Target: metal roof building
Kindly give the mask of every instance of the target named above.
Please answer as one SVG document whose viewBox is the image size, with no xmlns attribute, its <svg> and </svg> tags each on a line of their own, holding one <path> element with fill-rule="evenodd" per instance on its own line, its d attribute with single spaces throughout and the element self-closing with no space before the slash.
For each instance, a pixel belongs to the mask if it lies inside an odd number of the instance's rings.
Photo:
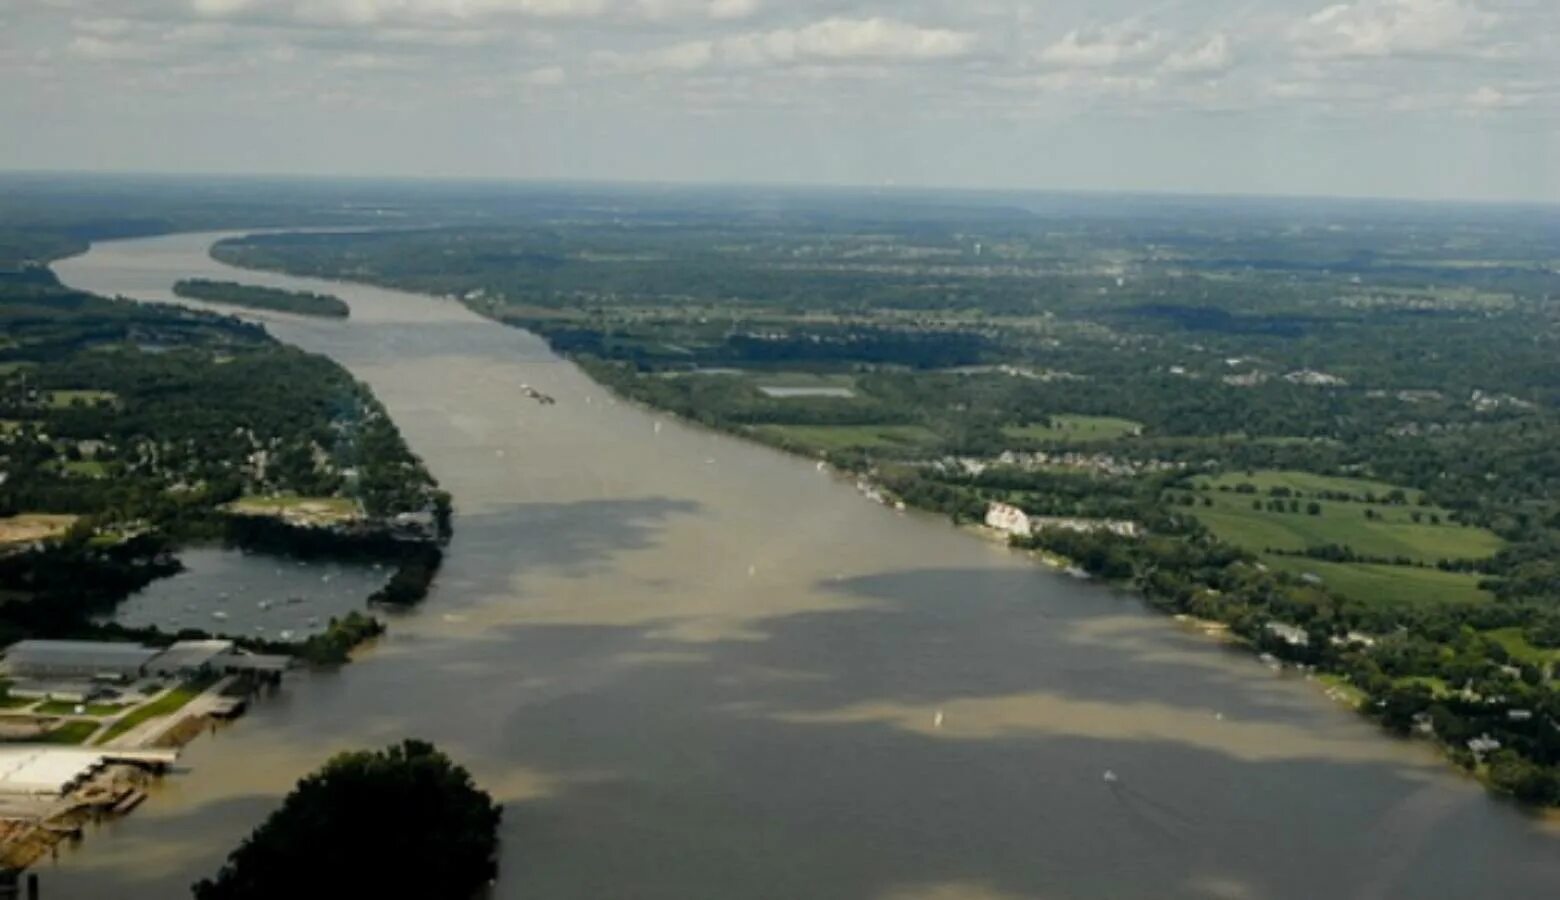
<svg viewBox="0 0 1560 900">
<path fill-rule="evenodd" d="M 234 652 L 234 642 L 227 640 L 193 640 L 176 642 L 150 660 L 146 667 L 148 672 L 159 675 L 180 675 L 206 670 L 225 670 L 228 659 Z"/>
<path fill-rule="evenodd" d="M 45 679 L 79 678 L 121 680 L 140 677 L 147 663 L 160 652 L 137 644 L 125 643 L 80 641 L 24 640 L 12 645 L 5 653 L 6 670 L 14 677 Z"/>
</svg>

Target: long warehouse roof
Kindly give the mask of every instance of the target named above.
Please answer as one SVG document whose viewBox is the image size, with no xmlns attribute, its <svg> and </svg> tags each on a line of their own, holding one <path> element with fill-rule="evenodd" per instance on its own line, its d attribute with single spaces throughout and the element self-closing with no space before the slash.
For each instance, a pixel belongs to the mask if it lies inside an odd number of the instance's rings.
<svg viewBox="0 0 1560 900">
<path fill-rule="evenodd" d="M 5 660 L 12 665 L 49 665 L 79 667 L 139 667 L 158 654 L 159 650 L 130 643 L 79 641 L 23 640 L 12 645 L 5 652 Z"/>
</svg>

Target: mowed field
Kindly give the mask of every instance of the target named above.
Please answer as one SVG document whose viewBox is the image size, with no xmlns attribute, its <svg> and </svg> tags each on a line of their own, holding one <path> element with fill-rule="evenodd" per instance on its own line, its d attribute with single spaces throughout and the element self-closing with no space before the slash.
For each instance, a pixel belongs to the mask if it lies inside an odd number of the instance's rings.
<svg viewBox="0 0 1560 900">
<path fill-rule="evenodd" d="M 756 436 L 787 446 L 819 452 L 828 452 L 855 449 L 880 449 L 928 443 L 936 439 L 932 431 L 921 426 L 907 425 L 820 426 L 793 425 L 760 425 L 752 430 Z"/>
<path fill-rule="evenodd" d="M 1232 490 L 1244 484 L 1253 485 L 1259 495 L 1268 496 L 1273 488 L 1287 489 L 1294 493 L 1307 496 L 1325 493 L 1348 493 L 1360 501 L 1369 495 L 1383 497 L 1395 490 L 1402 490 L 1411 503 L 1418 503 L 1420 492 L 1400 488 L 1384 482 L 1368 479 L 1322 475 L 1294 470 L 1259 470 L 1252 472 L 1233 472 L 1197 479 L 1195 483 L 1200 488 L 1219 490 L 1227 488 Z"/>
<path fill-rule="evenodd" d="M 1299 557 L 1264 555 L 1262 561 L 1273 568 L 1299 575 L 1313 575 L 1321 578 L 1326 586 L 1344 596 L 1365 602 L 1393 605 L 1416 605 L 1446 603 L 1475 603 L 1490 600 L 1490 595 L 1479 587 L 1480 578 L 1476 575 L 1446 572 L 1432 568 L 1355 563 L 1335 563 Z"/>
<path fill-rule="evenodd" d="M 1361 556 L 1393 560 L 1402 558 L 1430 565 L 1442 560 L 1488 558 L 1504 546 L 1500 538 L 1489 530 L 1463 526 L 1451 521 L 1449 512 L 1439 507 L 1313 499 L 1317 493 L 1385 496 L 1396 488 L 1382 483 L 1350 479 L 1334 479 L 1302 473 L 1257 473 L 1263 477 L 1261 493 L 1247 494 L 1210 489 L 1191 492 L 1197 505 L 1189 509 L 1221 539 L 1253 551 L 1299 552 L 1331 545 L 1346 546 Z M 1266 507 L 1274 499 L 1265 492 L 1275 486 L 1305 491 L 1301 497 L 1284 499 L 1285 512 L 1272 511 Z M 1242 475 L 1233 483 L 1227 477 L 1200 481 L 1211 485 L 1260 482 Z M 1314 502 L 1320 506 L 1319 514 L 1310 514 L 1307 507 Z M 1291 511 L 1290 499 L 1298 503 L 1299 512 Z"/>
<path fill-rule="evenodd" d="M 1444 511 L 1435 511 L 1443 524 L 1429 524 L 1432 510 L 1323 501 L 1318 516 L 1306 513 L 1307 500 L 1300 500 L 1301 511 L 1280 513 L 1252 508 L 1254 499 L 1266 504 L 1267 500 L 1250 496 L 1201 492 L 1195 496 L 1213 498 L 1214 506 L 1191 509 L 1219 538 L 1255 552 L 1269 551 L 1296 552 L 1332 545 L 1347 546 L 1360 556 L 1393 560 L 1404 558 L 1432 565 L 1441 560 L 1486 558 L 1501 550 L 1501 538 L 1486 530 L 1461 526 L 1449 521 Z M 1410 510 L 1422 512 L 1422 522 L 1412 522 Z M 1367 519 L 1363 513 L 1367 507 L 1375 511 L 1377 518 Z"/>
<path fill-rule="evenodd" d="M 1120 418 L 1063 414 L 1052 416 L 1049 423 L 1039 423 L 1003 429 L 1004 434 L 1014 439 L 1045 442 L 1106 442 L 1136 435 L 1142 431 L 1141 423 Z"/>
<path fill-rule="evenodd" d="M 1319 577 L 1329 588 L 1362 602 L 1398 604 L 1482 602 L 1489 599 L 1477 575 L 1442 571 L 1432 566 L 1442 560 L 1484 559 L 1500 551 L 1504 542 L 1491 531 L 1455 524 L 1446 509 L 1418 505 L 1419 493 L 1368 479 L 1326 477 L 1310 473 L 1271 471 L 1227 474 L 1194 482 L 1200 489 L 1176 494 L 1193 498 L 1195 505 L 1187 508 L 1220 539 L 1260 555 L 1265 563 L 1283 571 Z M 1420 565 L 1397 565 L 1374 562 L 1340 563 L 1289 555 L 1327 546 L 1344 546 L 1359 556 L 1382 560 L 1409 560 Z M 1384 498 L 1400 489 L 1409 504 L 1366 503 L 1364 497 Z M 1294 496 L 1280 499 L 1269 494 L 1273 488 L 1288 489 Z M 1351 501 L 1319 499 L 1323 495 L 1350 495 Z M 1258 493 L 1236 493 L 1237 486 L 1254 485 Z M 1275 499 L 1283 503 L 1283 512 L 1268 508 Z M 1321 506 L 1317 515 L 1308 511 L 1311 503 Z"/>
</svg>

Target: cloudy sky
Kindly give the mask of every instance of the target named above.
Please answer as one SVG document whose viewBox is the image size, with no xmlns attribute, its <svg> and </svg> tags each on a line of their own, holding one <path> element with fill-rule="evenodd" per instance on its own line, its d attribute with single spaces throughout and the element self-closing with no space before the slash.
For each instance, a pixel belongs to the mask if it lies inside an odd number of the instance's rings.
<svg viewBox="0 0 1560 900">
<path fill-rule="evenodd" d="M 0 169 L 237 172 L 921 185 L 1560 200 L 1560 0 L 0 0 Z"/>
</svg>

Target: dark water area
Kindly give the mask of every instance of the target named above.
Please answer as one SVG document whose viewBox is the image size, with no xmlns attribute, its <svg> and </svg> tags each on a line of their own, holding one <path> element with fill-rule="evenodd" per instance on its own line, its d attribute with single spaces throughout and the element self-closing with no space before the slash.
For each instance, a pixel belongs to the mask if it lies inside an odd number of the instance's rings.
<svg viewBox="0 0 1560 900">
<path fill-rule="evenodd" d="M 1390 739 L 1295 674 L 1279 675 L 1118 593 L 1061 576 L 928 517 L 893 513 L 804 461 L 679 424 L 613 399 L 533 336 L 484 321 L 447 299 L 231 269 L 207 258 L 211 234 L 106 243 L 56 267 L 68 285 L 166 302 L 175 279 L 200 276 L 338 294 L 354 308 L 347 323 L 264 317 L 277 337 L 339 360 L 372 387 L 456 502 L 455 537 L 432 595 L 341 673 L 294 677 L 241 721 L 186 749 L 186 772 L 167 779 L 145 806 L 40 869 L 48 898 L 171 898 L 211 871 L 297 780 L 336 751 L 418 736 L 436 740 L 506 804 L 499 898 L 1050 898 L 1067 897 L 1380 898 L 1551 897 L 1560 889 L 1560 839 L 1547 827 L 1451 771 L 1428 746 Z M 559 399 L 545 408 L 520 393 L 523 383 Z"/>
<path fill-rule="evenodd" d="M 215 547 L 193 547 L 178 552 L 185 571 L 169 578 L 155 581 L 117 606 L 111 620 L 130 627 L 155 627 L 171 632 L 190 627 L 220 634 L 278 640 L 298 640 L 324 631 L 331 618 L 367 609 L 367 598 L 386 583 L 391 573 L 382 564 L 306 561 Z"/>
</svg>

